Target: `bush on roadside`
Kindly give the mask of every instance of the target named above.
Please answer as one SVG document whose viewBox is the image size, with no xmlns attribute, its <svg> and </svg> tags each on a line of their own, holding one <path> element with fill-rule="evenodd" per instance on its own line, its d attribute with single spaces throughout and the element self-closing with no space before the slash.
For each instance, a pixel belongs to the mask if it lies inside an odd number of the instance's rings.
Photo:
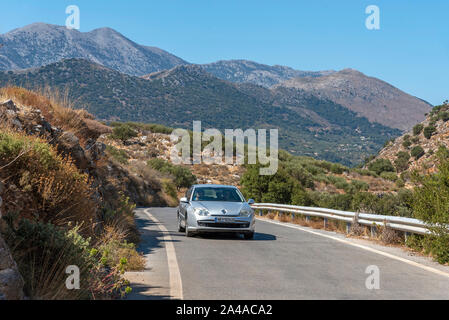
<svg viewBox="0 0 449 320">
<path fill-rule="evenodd" d="M 153 158 L 147 162 L 148 166 L 162 173 L 165 173 L 173 176 L 174 182 L 177 189 L 184 188 L 188 188 L 197 181 L 197 179 L 188 168 L 182 166 L 174 165 L 167 161 L 162 159 L 157 158 Z"/>
<path fill-rule="evenodd" d="M 432 234 L 426 237 L 425 245 L 428 252 L 432 254 L 438 262 L 443 263 L 449 262 L 449 228 L 447 227 L 449 224 L 449 187 L 447 182 L 449 179 L 449 153 L 446 149 L 440 148 L 437 153 L 438 159 L 438 172 L 432 175 L 422 176 L 414 175 L 415 182 L 419 185 L 415 189 L 413 195 L 413 201 L 412 205 L 415 217 L 422 220 L 428 224 Z"/>
</svg>

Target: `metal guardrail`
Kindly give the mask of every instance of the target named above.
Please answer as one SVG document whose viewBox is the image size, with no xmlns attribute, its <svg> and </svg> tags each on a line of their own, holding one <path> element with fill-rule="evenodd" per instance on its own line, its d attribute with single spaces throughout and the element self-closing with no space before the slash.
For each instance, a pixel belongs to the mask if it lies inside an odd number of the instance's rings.
<svg viewBox="0 0 449 320">
<path fill-rule="evenodd" d="M 262 215 L 262 210 L 275 211 L 282 213 L 299 214 L 308 217 L 319 217 L 324 219 L 325 227 L 328 219 L 343 221 L 347 223 L 347 232 L 353 222 L 358 224 L 371 227 L 371 232 L 372 234 L 376 232 L 376 226 L 386 227 L 407 233 L 420 234 L 430 234 L 429 230 L 424 222 L 420 220 L 412 218 L 401 217 L 380 215 L 364 213 L 359 213 L 323 208 L 310 207 L 265 203 L 255 203 L 250 206 L 255 210 L 260 209 L 259 214 Z"/>
</svg>

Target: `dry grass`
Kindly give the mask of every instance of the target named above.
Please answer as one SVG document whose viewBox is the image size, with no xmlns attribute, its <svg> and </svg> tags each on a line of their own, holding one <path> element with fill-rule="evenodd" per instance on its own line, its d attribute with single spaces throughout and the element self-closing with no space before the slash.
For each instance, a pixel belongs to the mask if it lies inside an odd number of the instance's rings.
<svg viewBox="0 0 449 320">
<path fill-rule="evenodd" d="M 138 253 L 135 249 L 135 245 L 126 241 L 128 234 L 127 230 L 120 226 L 109 225 L 104 228 L 104 232 L 102 234 L 97 240 L 96 247 L 98 247 L 102 256 L 103 262 L 109 264 L 107 265 L 115 266 L 119 265 L 122 259 L 126 259 L 126 263 L 124 266 L 124 271 L 139 271 L 144 269 L 145 265 L 145 260 L 142 254 Z"/>
<path fill-rule="evenodd" d="M 54 125 L 59 127 L 66 131 L 70 131 L 77 135 L 83 145 L 90 138 L 96 138 L 101 134 L 111 132 L 110 128 L 95 120 L 93 116 L 83 109 L 74 109 L 75 103 L 71 101 L 68 91 L 62 93 L 56 90 L 51 89 L 47 87 L 35 92 L 22 88 L 13 86 L 0 88 L 0 100 L 11 99 L 17 104 L 30 107 L 41 110 L 42 114 L 46 120 Z"/>
<path fill-rule="evenodd" d="M 305 227 L 309 227 L 315 229 L 320 229 L 342 233 L 346 233 L 346 223 L 342 221 L 338 221 L 328 220 L 325 228 L 324 219 L 317 217 L 311 217 L 308 221 L 304 215 L 297 214 L 294 216 L 285 213 L 281 214 L 275 211 L 271 211 L 263 216 L 265 218 L 282 222 L 297 224 Z M 368 234 L 367 230 L 364 226 L 352 224 L 349 235 L 354 236 L 364 236 Z"/>
<path fill-rule="evenodd" d="M 3 195 L 5 212 L 12 212 L 19 211 L 21 216 L 32 218 L 39 217 L 40 221 L 52 223 L 59 226 L 63 226 L 70 222 L 85 226 L 92 225 L 96 212 L 96 206 L 92 198 L 93 192 L 86 174 L 81 174 L 71 160 L 58 155 L 54 147 L 50 146 L 42 139 L 7 130 L 0 130 L 0 167 L 4 168 L 0 172 L 0 180 L 8 186 Z M 19 202 L 22 198 L 26 200 L 26 206 Z M 88 233 L 92 230 L 84 230 Z"/>
<path fill-rule="evenodd" d="M 402 238 L 397 231 L 387 227 L 383 227 L 380 231 L 380 239 L 382 243 L 390 245 L 393 245 L 402 243 L 403 239 Z"/>
<path fill-rule="evenodd" d="M 368 227 L 352 223 L 348 234 L 346 231 L 346 222 L 340 221 L 329 220 L 324 228 L 324 221 L 322 218 L 312 217 L 308 220 L 302 215 L 295 215 L 293 218 L 291 214 L 280 214 L 274 211 L 272 211 L 263 215 L 264 218 L 278 221 L 297 224 L 305 227 L 309 227 L 315 229 L 323 229 L 327 231 L 331 231 L 345 234 L 350 237 L 369 239 L 384 245 L 393 246 L 404 246 L 404 239 L 401 233 L 390 228 L 377 226 L 377 232 L 373 238 Z"/>
</svg>

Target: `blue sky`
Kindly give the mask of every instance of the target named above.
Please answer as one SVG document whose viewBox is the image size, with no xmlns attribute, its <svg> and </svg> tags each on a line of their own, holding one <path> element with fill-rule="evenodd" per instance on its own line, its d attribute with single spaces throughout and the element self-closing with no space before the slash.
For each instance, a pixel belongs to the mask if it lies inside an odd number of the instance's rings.
<svg viewBox="0 0 449 320">
<path fill-rule="evenodd" d="M 437 105 L 449 97 L 449 0 L 420 1 L 416 0 L 346 0 L 342 1 L 328 0 L 291 1 L 273 0 L 167 0 L 163 1 L 141 0 L 112 1 L 100 0 L 20 0 L 10 1 L 0 0 L 1 5 L 0 34 L 34 22 L 42 22 L 63 25 L 66 19 L 65 8 L 69 5 L 78 5 L 81 12 L 81 32 L 105 26 L 113 28 L 140 44 L 157 46 L 193 63 L 205 63 L 225 59 L 247 59 L 267 64 L 285 65 L 302 70 L 342 69 L 349 67 L 360 70 L 368 75 L 378 77 L 409 93 Z M 368 30 L 365 26 L 365 8 L 369 5 L 377 5 L 380 9 L 380 30 Z"/>
</svg>

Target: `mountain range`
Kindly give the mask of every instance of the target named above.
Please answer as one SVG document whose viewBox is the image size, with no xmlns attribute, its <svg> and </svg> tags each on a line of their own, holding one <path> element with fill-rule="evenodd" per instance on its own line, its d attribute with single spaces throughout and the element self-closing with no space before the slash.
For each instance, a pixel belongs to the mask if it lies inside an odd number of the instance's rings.
<svg viewBox="0 0 449 320">
<path fill-rule="evenodd" d="M 83 58 L 127 74 L 140 75 L 171 68 L 177 65 L 186 64 L 187 62 L 159 48 L 140 45 L 128 39 L 113 29 L 107 28 L 101 28 L 88 32 L 81 32 L 61 26 L 39 23 L 35 23 L 24 27 L 13 30 L 0 36 L 0 44 L 4 44 L 0 52 L 0 70 L 12 70 L 38 67 L 69 58 Z"/>
<path fill-rule="evenodd" d="M 294 154 L 308 155 L 352 165 L 380 149 L 384 141 L 398 135 L 423 119 L 432 106 L 424 101 L 408 94 L 379 79 L 369 77 L 355 70 L 302 71 L 280 65 L 270 66 L 246 60 L 232 60 L 198 65 L 192 64 L 158 48 L 139 45 L 110 28 L 103 28 L 84 33 L 59 26 L 37 23 L 0 35 L 0 42 L 0 85 L 12 84 L 35 88 L 50 86 L 62 90 L 68 89 L 78 107 L 87 109 L 100 119 L 108 121 L 112 120 L 156 122 L 175 127 L 185 127 L 190 128 L 193 120 L 202 120 L 205 126 L 222 129 L 227 128 L 272 127 L 280 129 L 280 145 Z"/>
<path fill-rule="evenodd" d="M 324 100 L 295 89 L 279 88 L 272 89 L 248 83 L 238 84 L 219 79 L 204 70 L 200 65 L 183 65 L 141 77 L 130 76 L 83 59 L 68 59 L 38 68 L 15 71 L 0 72 L 0 85 L 10 84 L 36 89 L 43 85 L 62 91 L 68 90 L 71 99 L 78 108 L 85 108 L 101 120 L 110 121 L 114 120 L 150 122 L 191 129 L 193 120 L 202 120 L 203 128 L 212 127 L 222 130 L 228 128 L 279 128 L 280 146 L 295 154 L 308 155 L 352 165 L 362 160 L 365 155 L 374 153 L 382 146 L 384 141 L 400 134 L 399 130 L 387 127 L 377 123 L 372 123 L 348 109 L 329 100 Z"/>
</svg>

